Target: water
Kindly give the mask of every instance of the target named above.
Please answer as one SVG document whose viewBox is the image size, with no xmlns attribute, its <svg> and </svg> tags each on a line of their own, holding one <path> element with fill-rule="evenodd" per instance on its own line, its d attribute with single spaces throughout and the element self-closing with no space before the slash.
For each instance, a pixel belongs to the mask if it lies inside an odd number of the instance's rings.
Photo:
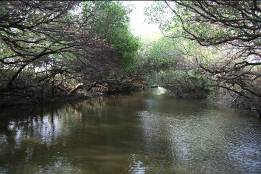
<svg viewBox="0 0 261 174">
<path fill-rule="evenodd" d="M 136 174 L 150 173 L 154 174 L 189 173 L 261 173 L 261 120 L 249 114 L 237 112 L 231 109 L 222 109 L 207 105 L 207 101 L 187 100 L 178 100 L 162 93 L 155 88 L 154 91 L 127 96 L 122 96 L 106 98 L 100 98 L 82 102 L 57 106 L 52 105 L 44 108 L 21 109 L 17 108 L 0 112 L 0 173 L 29 174 L 37 173 L 64 174 L 68 173 L 79 174 L 121 174 L 125 173 Z"/>
</svg>

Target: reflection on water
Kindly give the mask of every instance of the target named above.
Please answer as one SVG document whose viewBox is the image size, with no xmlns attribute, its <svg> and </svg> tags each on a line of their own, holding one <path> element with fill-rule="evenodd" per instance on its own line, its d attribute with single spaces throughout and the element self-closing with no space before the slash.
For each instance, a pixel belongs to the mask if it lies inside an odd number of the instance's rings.
<svg viewBox="0 0 261 174">
<path fill-rule="evenodd" d="M 42 173 L 95 173 L 109 173 L 113 174 L 122 173 L 140 174 L 149 173 L 261 173 L 261 121 L 255 117 L 228 109 L 222 110 L 207 105 L 205 101 L 196 101 L 176 100 L 172 97 L 165 95 L 155 95 L 155 91 L 129 96 L 122 96 L 106 98 L 99 98 L 72 104 L 26 109 L 15 109 L 6 110 L 0 113 L 0 173 L 17 173 L 21 174 Z"/>
</svg>

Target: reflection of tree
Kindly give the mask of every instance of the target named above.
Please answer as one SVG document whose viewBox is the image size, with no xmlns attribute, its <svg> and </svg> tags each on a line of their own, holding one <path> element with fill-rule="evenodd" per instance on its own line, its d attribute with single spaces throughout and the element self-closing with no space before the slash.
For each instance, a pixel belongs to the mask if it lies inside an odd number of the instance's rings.
<svg viewBox="0 0 261 174">
<path fill-rule="evenodd" d="M 37 107 L 26 110 L 19 109 L 11 111 L 9 110 L 1 113 L 8 113 L 5 116 L 1 114 L 0 138 L 0 165 L 11 166 L 6 168 L 11 174 L 17 168 L 21 169 L 26 166 L 29 168 L 35 168 L 26 172 L 30 173 L 37 172 L 39 166 L 48 168 L 54 166 L 57 160 L 56 156 L 62 156 L 66 159 L 68 155 L 72 161 L 76 153 L 82 155 L 82 149 L 87 149 L 83 152 L 91 155 L 87 158 L 92 159 L 95 155 L 104 155 L 103 153 L 107 151 L 121 154 L 124 150 L 128 155 L 128 148 L 132 146 L 126 146 L 123 142 L 128 145 L 135 144 L 138 140 L 137 135 L 141 131 L 131 122 L 136 114 L 136 111 L 144 109 L 144 104 L 141 96 L 125 97 L 120 97 L 108 98 L 97 98 L 83 102 L 67 104 L 63 106 L 51 106 Z M 77 167 L 78 163 L 73 162 L 72 165 Z M 122 131 L 123 128 L 129 131 Z M 55 158 L 49 159 L 52 155 Z M 62 154 L 55 154 L 58 152 Z"/>
<path fill-rule="evenodd" d="M 55 169 L 57 161 L 56 158 L 49 159 L 52 154 L 59 151 L 59 144 L 63 144 L 63 140 L 60 137 L 65 134 L 66 134 L 70 123 L 68 120 L 72 120 L 77 121 L 77 119 L 70 119 L 70 117 L 78 116 L 74 110 L 68 107 L 59 109 L 51 107 L 41 107 L 34 109 L 24 110 L 24 112 L 20 112 L 17 110 L 14 112 L 10 111 L 6 116 L 2 116 L 1 120 L 0 145 L 0 165 L 5 164 L 6 165 L 13 164 L 7 168 L 8 172 L 13 173 L 17 173 L 16 169 L 22 170 L 18 173 L 34 173 L 38 173 L 40 169 L 38 165 L 35 166 L 37 162 L 44 162 L 44 170 L 47 170 L 53 166 Z M 70 167 L 70 163 L 63 161 L 65 165 L 66 164 L 63 168 L 67 166 Z M 52 149 L 49 153 L 47 150 L 51 148 Z M 12 166 L 16 166 L 16 168 L 12 167 Z"/>
<path fill-rule="evenodd" d="M 72 107 L 76 110 L 86 110 L 94 112 L 97 112 L 101 110 L 106 106 L 107 102 L 106 102 L 107 100 L 102 97 L 103 96 L 95 98 L 94 99 L 86 100 L 82 102 L 72 105 Z"/>
<path fill-rule="evenodd" d="M 129 166 L 129 172 L 133 174 L 137 173 L 142 174 L 144 174 L 146 170 L 146 169 L 142 161 L 138 160 L 135 154 L 131 154 L 130 157 L 131 164 Z"/>
</svg>

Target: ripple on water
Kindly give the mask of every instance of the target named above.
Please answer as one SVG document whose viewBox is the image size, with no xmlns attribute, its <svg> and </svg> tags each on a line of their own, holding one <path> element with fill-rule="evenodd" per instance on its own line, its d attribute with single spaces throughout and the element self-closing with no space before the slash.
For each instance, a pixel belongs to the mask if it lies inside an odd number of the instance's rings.
<svg viewBox="0 0 261 174">
<path fill-rule="evenodd" d="M 178 100 L 166 95 L 139 95 L 116 97 L 82 102 L 56 107 L 48 108 L 28 114 L 10 110 L 0 114 L 0 173 L 17 173 L 21 174 L 44 173 L 90 173 L 99 174 L 104 173 L 108 174 L 129 173 L 137 174 L 152 173 L 261 173 L 261 121 L 251 116 L 239 113 L 229 109 L 221 109 L 210 107 L 201 101 Z"/>
</svg>

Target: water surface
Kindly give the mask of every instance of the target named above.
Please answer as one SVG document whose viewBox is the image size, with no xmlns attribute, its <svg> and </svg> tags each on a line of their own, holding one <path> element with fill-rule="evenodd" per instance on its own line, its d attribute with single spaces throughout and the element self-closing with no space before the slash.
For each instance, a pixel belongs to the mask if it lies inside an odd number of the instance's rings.
<svg viewBox="0 0 261 174">
<path fill-rule="evenodd" d="M 146 92 L 133 95 L 94 99 L 77 103 L 27 109 L 14 108 L 0 111 L 0 173 L 29 174 L 39 173 L 84 174 L 121 174 L 126 173 L 137 174 L 150 173 L 154 174 L 187 173 L 261 173 L 261 120 L 249 114 L 229 109 L 222 109 L 211 106 L 205 101 L 191 100 L 179 100 L 167 95 L 158 95 L 152 92 Z"/>
</svg>

